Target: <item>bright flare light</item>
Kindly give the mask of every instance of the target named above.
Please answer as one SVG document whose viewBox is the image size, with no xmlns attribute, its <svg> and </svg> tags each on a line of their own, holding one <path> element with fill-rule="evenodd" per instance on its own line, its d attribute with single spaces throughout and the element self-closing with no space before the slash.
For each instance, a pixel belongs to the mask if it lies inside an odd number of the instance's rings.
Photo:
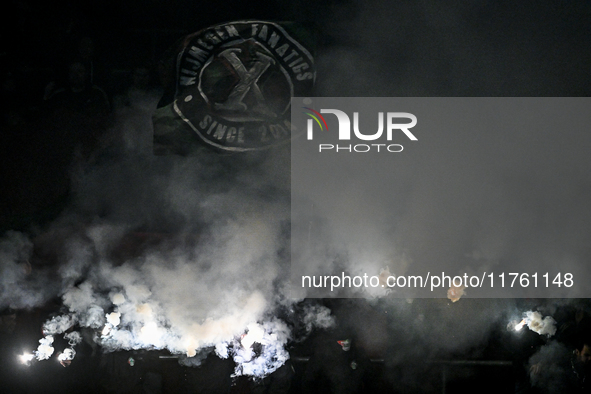
<svg viewBox="0 0 591 394">
<path fill-rule="evenodd" d="M 156 344 L 159 340 L 160 335 L 157 324 L 154 322 L 150 322 L 140 329 L 141 334 L 140 336 L 143 342 L 150 344 Z"/>
<path fill-rule="evenodd" d="M 261 342 L 264 336 L 264 329 L 260 325 L 256 324 L 252 324 L 248 326 L 248 333 L 242 336 L 240 341 L 243 347 L 247 349 L 251 347 L 255 342 Z"/>
<path fill-rule="evenodd" d="M 109 323 L 107 324 L 106 324 L 102 331 L 102 336 L 107 336 L 110 332 L 112 328 L 112 327 Z"/>
<path fill-rule="evenodd" d="M 519 331 L 523 328 L 526 323 L 525 319 L 524 319 L 514 327 L 515 331 Z"/>
<path fill-rule="evenodd" d="M 107 322 L 111 324 L 114 327 L 118 326 L 120 323 L 120 321 L 121 313 L 117 312 L 113 312 L 111 313 L 106 315 Z"/>
<path fill-rule="evenodd" d="M 20 360 L 22 364 L 28 364 L 35 356 L 31 353 L 23 353 L 23 354 L 19 356 L 19 360 Z"/>
<path fill-rule="evenodd" d="M 75 355 L 75 351 L 74 350 L 70 348 L 66 348 L 63 353 L 62 353 L 58 356 L 58 360 L 60 361 L 71 360 L 73 359 Z"/>
</svg>

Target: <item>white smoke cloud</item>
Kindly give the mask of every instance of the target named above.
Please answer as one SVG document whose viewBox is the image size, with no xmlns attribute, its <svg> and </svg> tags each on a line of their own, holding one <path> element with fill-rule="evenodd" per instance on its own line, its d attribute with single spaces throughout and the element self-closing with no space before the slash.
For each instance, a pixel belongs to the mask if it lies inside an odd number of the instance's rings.
<svg viewBox="0 0 591 394">
<path fill-rule="evenodd" d="M 262 377 L 276 370 L 290 357 L 285 347 L 292 334 L 287 324 L 274 316 L 274 311 L 298 301 L 289 298 L 283 278 L 287 277 L 289 266 L 286 259 L 289 218 L 288 165 L 284 155 L 277 152 L 266 158 L 239 158 L 230 160 L 209 152 L 198 158 L 134 156 L 119 158 L 124 165 L 122 171 L 112 172 L 112 163 L 83 167 L 84 175 L 76 178 L 76 202 L 45 235 L 44 244 L 47 249 L 55 248 L 59 263 L 58 280 L 62 287 L 59 293 L 67 313 L 49 319 L 44 326 L 45 337 L 36 354 L 38 359 L 48 359 L 53 353 L 53 336 L 64 333 L 69 346 L 59 354 L 60 361 L 72 361 L 81 338 L 77 330 L 91 328 L 98 344 L 106 351 L 146 349 L 166 350 L 178 356 L 182 365 L 199 365 L 211 351 L 222 357 L 231 357 L 237 364 L 235 374 Z M 311 308 L 306 313 L 307 334 L 315 327 L 327 327 L 333 324 L 328 310 Z M 144 234 L 155 234 L 154 243 L 142 244 Z M 260 333 L 248 346 L 244 346 L 241 337 L 250 338 L 256 332 Z M 96 210 L 108 213 L 98 220 Z"/>
<path fill-rule="evenodd" d="M 74 349 L 72 348 L 65 348 L 63 352 L 58 355 L 58 360 L 61 361 L 70 361 L 74 359 L 76 353 Z"/>
<path fill-rule="evenodd" d="M 54 316 L 51 320 L 47 321 L 43 324 L 43 333 L 46 335 L 52 335 L 59 334 L 63 333 L 75 325 L 77 321 L 76 315 L 72 314 L 66 315 Z"/>
<path fill-rule="evenodd" d="M 320 305 L 305 305 L 304 310 L 304 315 L 302 321 L 305 325 L 307 333 L 311 333 L 313 329 L 318 328 L 327 329 L 335 326 L 336 322 L 334 316 L 331 315 L 330 309 L 324 306 Z"/>
<path fill-rule="evenodd" d="M 549 338 L 555 335 L 557 331 L 556 320 L 551 316 L 544 316 L 538 311 L 527 311 L 523 313 L 523 320 L 513 320 L 508 323 L 507 328 L 510 331 L 521 331 L 524 327 L 528 327 L 532 331 Z"/>
<path fill-rule="evenodd" d="M 34 353 L 38 360 L 45 360 L 50 358 L 54 351 L 54 349 L 52 345 L 54 340 L 53 336 L 49 335 L 39 340 L 40 344 L 37 349 Z"/>
<path fill-rule="evenodd" d="M 68 344 L 72 347 L 76 346 L 77 345 L 82 341 L 82 337 L 80 333 L 76 331 L 72 331 L 72 332 L 65 334 L 64 337 L 68 342 Z"/>
<path fill-rule="evenodd" d="M 285 323 L 277 319 L 272 319 L 259 324 L 257 323 L 248 325 L 247 332 L 239 340 L 234 341 L 231 352 L 237 365 L 233 376 L 247 375 L 248 376 L 263 377 L 273 372 L 284 364 L 290 358 L 285 346 L 290 337 L 290 332 Z M 260 344 L 260 349 L 255 350 L 256 344 Z"/>
<path fill-rule="evenodd" d="M 237 363 L 236 375 L 263 376 L 274 371 L 290 357 L 284 347 L 291 333 L 285 324 L 273 318 L 266 320 L 266 313 L 274 308 L 274 281 L 279 273 L 277 264 L 273 261 L 278 229 L 264 220 L 265 214 L 249 214 L 215 227 L 217 237 L 207 244 L 199 245 L 200 254 L 178 250 L 168 253 L 148 253 L 140 258 L 117 266 L 107 260 L 90 267 L 85 281 L 68 289 L 61 297 L 70 313 L 52 318 L 44 324 L 45 337 L 37 352 L 37 358 L 41 360 L 49 358 L 53 352 L 51 335 L 64 333 L 75 325 L 91 328 L 101 332 L 98 342 L 107 351 L 139 349 L 166 349 L 174 354 L 185 355 L 183 363 L 197 365 L 204 357 L 202 352 L 214 348 L 219 356 L 231 355 Z M 240 336 L 246 332 L 248 337 L 258 330 L 259 334 L 254 340 L 264 347 L 258 356 L 251 354 L 250 345 L 241 347 Z M 65 334 L 71 345 L 60 354 L 60 360 L 72 360 L 75 354 L 74 346 L 81 341 L 78 333 Z M 327 316 L 320 316 L 318 325 L 326 325 Z"/>
<path fill-rule="evenodd" d="M 550 316 L 546 316 L 542 318 L 542 314 L 537 311 L 528 311 L 524 313 L 524 319 L 528 327 L 529 328 L 540 335 L 545 335 L 549 337 L 553 336 L 556 332 L 556 321 Z"/>
</svg>

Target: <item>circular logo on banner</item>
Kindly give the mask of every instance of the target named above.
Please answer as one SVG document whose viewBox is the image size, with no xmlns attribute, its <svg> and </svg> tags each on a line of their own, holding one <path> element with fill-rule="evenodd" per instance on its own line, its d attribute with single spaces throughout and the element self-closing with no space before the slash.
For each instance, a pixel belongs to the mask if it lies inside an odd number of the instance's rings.
<svg viewBox="0 0 591 394">
<path fill-rule="evenodd" d="M 314 63 L 310 53 L 277 24 L 259 21 L 239 21 L 211 27 L 186 38 L 184 50 L 179 54 L 177 65 L 177 91 L 174 109 L 178 114 L 195 132 L 202 141 L 209 145 L 223 150 L 238 151 L 260 150 L 287 142 L 292 138 L 293 130 L 290 120 L 290 97 L 310 95 L 315 77 Z"/>
</svg>

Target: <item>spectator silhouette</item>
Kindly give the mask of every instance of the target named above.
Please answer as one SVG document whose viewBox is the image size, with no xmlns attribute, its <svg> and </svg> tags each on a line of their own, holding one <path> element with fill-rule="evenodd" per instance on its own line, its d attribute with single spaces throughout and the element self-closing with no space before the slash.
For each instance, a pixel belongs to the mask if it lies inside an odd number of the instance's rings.
<svg viewBox="0 0 591 394">
<path fill-rule="evenodd" d="M 92 159 L 93 155 L 97 150 L 106 130 L 110 125 L 110 106 L 105 92 L 100 88 L 90 83 L 88 71 L 81 60 L 74 60 L 69 63 L 67 69 L 67 83 L 62 87 L 55 89 L 50 93 L 46 92 L 44 103 L 44 121 L 42 127 L 45 132 L 34 141 L 39 153 L 37 161 L 45 164 L 38 167 L 35 182 L 43 185 L 44 200 L 51 211 L 48 215 L 53 216 L 66 205 L 71 195 L 72 170 L 77 167 L 81 168 Z"/>
<path fill-rule="evenodd" d="M 152 148 L 153 130 L 152 117 L 162 93 L 160 89 L 155 87 L 153 83 L 153 76 L 151 67 L 147 65 L 137 65 L 130 74 L 130 86 L 121 94 L 114 97 L 114 111 L 116 118 L 116 126 L 110 142 L 117 152 L 127 154 L 152 154 Z"/>
<path fill-rule="evenodd" d="M 84 158 L 88 158 L 98 146 L 98 142 L 108 126 L 110 107 L 106 93 L 100 88 L 90 82 L 89 71 L 82 60 L 74 60 L 68 64 L 67 85 L 46 96 L 47 110 L 49 117 L 49 124 L 53 138 L 59 140 L 62 149 L 57 149 L 70 159 L 74 152 Z"/>
<path fill-rule="evenodd" d="M 591 341 L 588 336 L 584 335 L 578 337 L 576 341 L 570 341 L 575 345 L 566 345 L 557 341 L 551 341 L 530 358 L 530 366 L 529 371 L 530 385 L 522 388 L 520 393 L 561 394 L 582 394 L 591 392 L 591 386 L 589 380 L 591 376 Z"/>
</svg>

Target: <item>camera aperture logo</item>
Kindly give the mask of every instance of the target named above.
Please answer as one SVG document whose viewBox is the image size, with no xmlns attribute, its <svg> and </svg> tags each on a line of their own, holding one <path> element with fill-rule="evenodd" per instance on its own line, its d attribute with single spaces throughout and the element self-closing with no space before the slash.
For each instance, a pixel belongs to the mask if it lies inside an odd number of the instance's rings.
<svg viewBox="0 0 591 394">
<path fill-rule="evenodd" d="M 329 132 L 327 123 L 322 114 L 330 114 L 335 115 L 338 122 L 338 133 L 333 136 L 338 138 L 338 143 L 318 143 L 318 153 L 333 152 L 363 153 L 372 152 L 384 152 L 395 153 L 402 152 L 404 148 L 400 143 L 392 143 L 394 139 L 404 136 L 411 141 L 418 141 L 417 137 L 409 130 L 417 125 L 417 118 L 414 114 L 405 112 L 377 112 L 378 127 L 376 132 L 361 131 L 359 125 L 360 112 L 353 112 L 353 128 L 348 114 L 338 109 L 321 109 L 317 111 L 308 107 L 302 107 L 311 112 L 303 112 L 310 117 L 307 121 L 307 140 L 314 141 L 314 128 L 319 128 L 322 133 Z M 365 142 L 352 144 L 357 140 Z M 383 138 L 385 129 L 385 139 Z"/>
</svg>

